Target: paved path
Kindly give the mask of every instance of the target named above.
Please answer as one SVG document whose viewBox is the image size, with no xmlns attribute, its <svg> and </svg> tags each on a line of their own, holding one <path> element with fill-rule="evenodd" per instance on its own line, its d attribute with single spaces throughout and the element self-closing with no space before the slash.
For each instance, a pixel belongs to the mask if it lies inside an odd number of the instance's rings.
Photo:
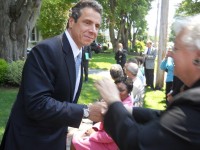
<svg viewBox="0 0 200 150">
<path fill-rule="evenodd" d="M 83 119 L 79 128 L 75 128 L 69 127 L 68 130 L 67 138 L 66 143 L 67 141 L 67 146 L 66 150 L 70 150 L 70 146 L 72 137 L 75 132 L 80 131 L 86 130 L 90 128 L 91 126 L 92 128 L 92 124 L 93 122 L 91 120 L 87 119 Z M 89 69 L 89 74 L 96 74 L 102 76 L 106 76 L 110 77 L 109 71 L 107 70 L 93 69 Z"/>
<path fill-rule="evenodd" d="M 95 74 L 101 76 L 105 76 L 110 77 L 110 75 L 109 70 L 93 69 L 89 69 L 89 74 Z"/>
</svg>

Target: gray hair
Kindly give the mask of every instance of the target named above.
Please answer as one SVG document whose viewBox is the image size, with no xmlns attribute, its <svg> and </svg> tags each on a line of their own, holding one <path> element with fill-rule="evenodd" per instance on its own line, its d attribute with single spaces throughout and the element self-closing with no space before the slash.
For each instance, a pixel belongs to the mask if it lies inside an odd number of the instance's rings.
<svg viewBox="0 0 200 150">
<path fill-rule="evenodd" d="M 124 77 L 123 69 L 122 69 L 121 65 L 117 64 L 113 64 L 112 66 L 111 64 L 110 73 L 110 74 L 113 80 L 115 80 L 121 77 Z"/>
<path fill-rule="evenodd" d="M 197 15 L 188 17 L 178 18 L 176 20 L 173 24 L 173 29 L 176 35 L 177 36 L 180 32 L 185 31 L 184 35 L 181 40 L 184 44 L 184 45 L 188 47 L 188 49 L 193 50 L 197 49 L 200 50 L 200 18 L 200 14 Z"/>
<path fill-rule="evenodd" d="M 126 68 L 132 75 L 136 76 L 138 72 L 138 65 L 135 63 L 134 63 L 131 62 L 127 64 Z"/>
</svg>

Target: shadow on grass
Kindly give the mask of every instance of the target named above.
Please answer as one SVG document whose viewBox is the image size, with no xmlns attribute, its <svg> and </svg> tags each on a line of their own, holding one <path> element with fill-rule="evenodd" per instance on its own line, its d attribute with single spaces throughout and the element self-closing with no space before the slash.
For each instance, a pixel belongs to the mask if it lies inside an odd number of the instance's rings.
<svg viewBox="0 0 200 150">
<path fill-rule="evenodd" d="M 149 108 L 158 109 L 162 110 L 165 109 L 166 104 L 164 103 L 163 102 L 164 98 L 165 99 L 164 89 L 158 90 L 152 90 L 149 88 L 145 88 L 145 92 L 144 105 L 145 108 Z"/>
</svg>

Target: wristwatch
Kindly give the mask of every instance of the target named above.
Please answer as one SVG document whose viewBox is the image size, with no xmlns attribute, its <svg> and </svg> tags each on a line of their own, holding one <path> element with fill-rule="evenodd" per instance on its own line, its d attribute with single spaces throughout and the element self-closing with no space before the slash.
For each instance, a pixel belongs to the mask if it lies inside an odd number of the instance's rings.
<svg viewBox="0 0 200 150">
<path fill-rule="evenodd" d="M 83 109 L 83 118 L 88 118 L 89 116 L 89 109 L 86 105 Z"/>
</svg>

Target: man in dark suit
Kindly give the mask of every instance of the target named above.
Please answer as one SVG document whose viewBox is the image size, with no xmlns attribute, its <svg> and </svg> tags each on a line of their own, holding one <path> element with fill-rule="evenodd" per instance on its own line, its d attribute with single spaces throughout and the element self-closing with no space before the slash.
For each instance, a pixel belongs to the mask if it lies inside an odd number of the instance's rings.
<svg viewBox="0 0 200 150">
<path fill-rule="evenodd" d="M 92 110 L 95 105 L 85 106 L 87 105 L 76 104 L 79 97 L 82 85 L 82 66 L 75 66 L 76 61 L 79 60 L 82 53 L 82 47 L 91 43 L 97 36 L 101 21 L 102 7 L 98 2 L 86 0 L 77 3 L 73 8 L 68 21 L 67 30 L 62 34 L 52 38 L 43 41 L 36 45 L 30 52 L 23 69 L 22 80 L 18 95 L 11 112 L 0 148 L 0 150 L 66 150 L 66 138 L 67 126 L 75 127 L 79 127 L 80 124 L 83 117 L 87 117 L 95 122 L 95 116 L 92 115 Z M 91 112 L 87 110 L 91 108 Z"/>
<path fill-rule="evenodd" d="M 85 78 L 85 82 L 88 82 L 88 71 L 89 61 L 92 57 L 91 46 L 84 46 L 83 51 L 83 60 L 82 58 L 83 62 L 83 67 Z"/>
</svg>

